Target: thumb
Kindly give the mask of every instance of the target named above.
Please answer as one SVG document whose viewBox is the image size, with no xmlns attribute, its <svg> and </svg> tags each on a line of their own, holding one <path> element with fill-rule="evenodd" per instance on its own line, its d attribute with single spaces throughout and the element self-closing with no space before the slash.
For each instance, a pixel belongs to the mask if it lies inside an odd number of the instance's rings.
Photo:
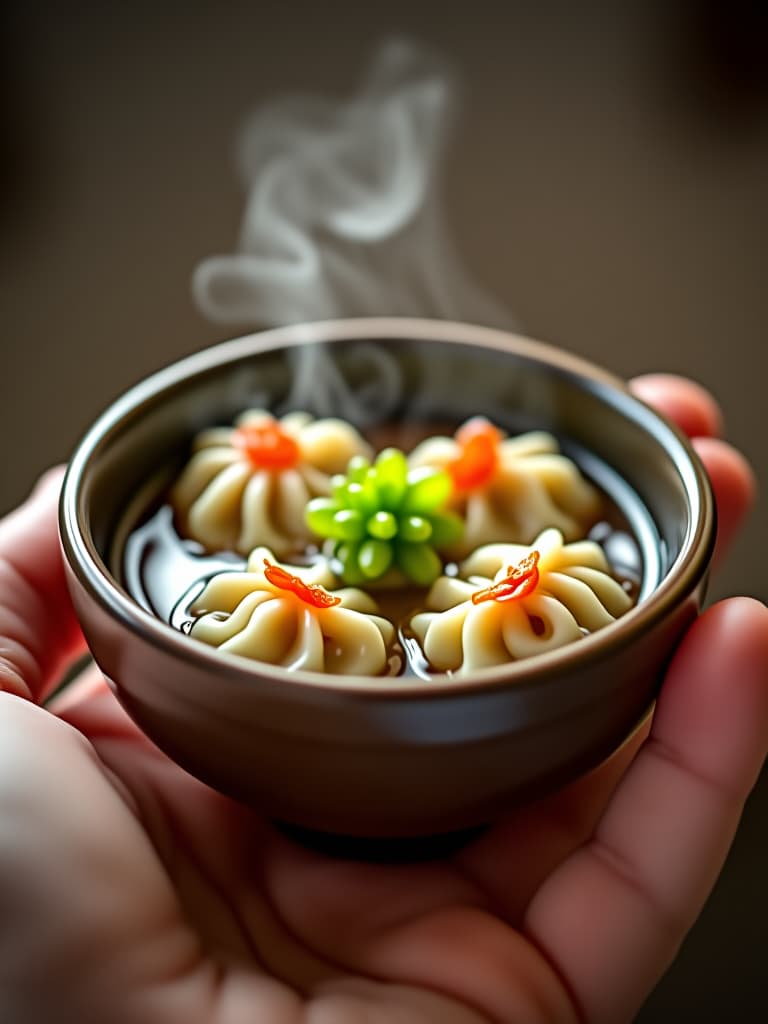
<svg viewBox="0 0 768 1024">
<path fill-rule="evenodd" d="M 24 504 L 0 520 L 0 689 L 41 703 L 58 680 L 65 666 L 84 650 L 85 644 L 68 594 L 59 540 L 57 521 L 57 503 L 63 475 L 62 467 L 46 472 Z"/>
</svg>

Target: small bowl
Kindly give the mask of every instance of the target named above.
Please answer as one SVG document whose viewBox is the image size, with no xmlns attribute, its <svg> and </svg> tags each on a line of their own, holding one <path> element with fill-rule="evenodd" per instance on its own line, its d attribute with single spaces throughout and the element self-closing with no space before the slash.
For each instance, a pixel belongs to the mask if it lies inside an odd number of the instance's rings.
<svg viewBox="0 0 768 1024">
<path fill-rule="evenodd" d="M 71 460 L 61 498 L 60 526 L 72 597 L 94 657 L 126 710 L 153 741 L 193 775 L 290 826 L 360 837 L 408 837 L 451 832 L 489 822 L 514 804 L 558 787 L 601 762 L 622 744 L 649 712 L 672 650 L 699 610 L 714 540 L 714 507 L 707 476 L 690 445 L 677 429 L 632 395 L 619 379 L 565 352 L 501 331 L 442 321 L 378 318 L 291 326 L 255 334 L 203 350 L 141 382 L 112 405 L 87 433 Z M 472 415 L 484 414 L 511 433 L 535 428 L 548 430 L 620 509 L 642 554 L 643 572 L 638 604 L 612 624 L 568 647 L 459 679 L 338 677 L 276 668 L 222 653 L 175 630 L 140 605 L 123 584 L 117 551 L 129 512 L 147 504 L 183 465 L 191 438 L 205 426 L 231 423 L 240 411 L 259 404 L 280 412 L 302 407 L 317 415 L 343 414 L 366 432 L 385 429 L 406 448 L 411 426 L 454 427 Z"/>
</svg>

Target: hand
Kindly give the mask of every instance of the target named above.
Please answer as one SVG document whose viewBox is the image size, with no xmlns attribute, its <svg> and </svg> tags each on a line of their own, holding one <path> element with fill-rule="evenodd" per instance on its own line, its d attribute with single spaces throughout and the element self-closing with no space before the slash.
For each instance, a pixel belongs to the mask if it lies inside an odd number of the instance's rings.
<svg viewBox="0 0 768 1024">
<path fill-rule="evenodd" d="M 638 734 L 606 764 L 545 800 L 522 808 L 452 856 L 419 864 L 385 865 L 337 860 L 295 845 L 265 821 L 186 775 L 152 746 L 134 726 L 93 669 L 42 708 L 62 666 L 84 649 L 64 583 L 54 520 L 60 475 L 46 476 L 28 502 L 0 524 L 0 772 L 0 1017 L 18 1024 L 354 1024 L 358 1022 L 465 1024 L 491 1021 L 619 1023 L 630 1019 L 674 956 L 715 881 L 768 748 L 768 612 L 758 602 L 738 597 L 703 613 L 681 643 L 665 681 L 649 734 Z M 710 398 L 685 381 L 655 377 L 635 381 L 635 389 L 690 431 L 713 481 L 720 517 L 719 548 L 726 547 L 751 502 L 752 478 L 741 457 L 716 437 L 718 413 Z"/>
</svg>

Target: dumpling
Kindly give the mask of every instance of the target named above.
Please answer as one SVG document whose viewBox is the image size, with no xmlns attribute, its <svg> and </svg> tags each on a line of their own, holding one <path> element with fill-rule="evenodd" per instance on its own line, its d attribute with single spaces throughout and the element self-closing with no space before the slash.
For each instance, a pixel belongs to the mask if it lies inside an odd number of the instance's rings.
<svg viewBox="0 0 768 1024">
<path fill-rule="evenodd" d="M 370 446 L 350 424 L 335 418 L 313 420 L 307 413 L 295 412 L 278 419 L 263 410 L 250 410 L 239 417 L 233 428 L 216 428 L 204 431 L 194 440 L 192 456 L 170 493 L 170 498 L 181 534 L 202 544 L 208 550 L 234 550 L 246 556 L 257 545 L 267 546 L 281 557 L 302 546 L 312 537 L 304 520 L 304 509 L 311 497 L 329 494 L 331 475 L 344 471 L 352 455 L 370 456 Z"/>
<path fill-rule="evenodd" d="M 271 550 L 261 547 L 251 553 L 245 571 L 221 572 L 212 577 L 190 609 L 194 619 L 189 635 L 221 650 L 287 668 L 338 674 L 381 675 L 386 671 L 395 631 L 390 622 L 376 614 L 377 607 L 373 599 L 356 588 L 331 589 L 337 580 L 324 560 L 305 568 L 277 563 Z"/>
<path fill-rule="evenodd" d="M 500 665 L 563 646 L 614 621 L 631 607 L 632 600 L 611 572 L 600 545 L 587 539 L 566 545 L 559 530 L 547 529 L 529 546 L 498 543 L 479 548 L 460 565 L 458 577 L 443 576 L 432 586 L 427 599 L 428 611 L 415 615 L 409 624 L 432 668 L 461 675 L 486 667 Z"/>
<path fill-rule="evenodd" d="M 459 558 L 482 545 L 498 541 L 529 543 L 543 528 L 556 527 L 568 541 L 582 536 L 598 515 L 600 504 L 599 495 L 583 476 L 574 462 L 560 452 L 556 439 L 549 433 L 538 431 L 507 438 L 485 418 L 475 416 L 458 429 L 454 437 L 437 436 L 426 439 L 414 449 L 409 458 L 410 465 L 446 469 L 453 478 L 454 492 L 451 507 L 466 520 L 463 540 L 453 553 Z"/>
</svg>

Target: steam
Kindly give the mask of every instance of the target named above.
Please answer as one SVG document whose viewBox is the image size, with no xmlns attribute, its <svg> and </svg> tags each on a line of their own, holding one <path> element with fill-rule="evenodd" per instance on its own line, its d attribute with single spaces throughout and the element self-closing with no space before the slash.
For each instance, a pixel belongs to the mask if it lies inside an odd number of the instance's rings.
<svg viewBox="0 0 768 1024">
<path fill-rule="evenodd" d="M 406 41 L 391 41 L 380 47 L 358 94 L 345 102 L 314 96 L 278 98 L 255 112 L 245 125 L 238 146 L 238 168 L 248 194 L 237 254 L 208 257 L 195 269 L 192 292 L 201 311 L 214 322 L 255 328 L 343 316 L 412 315 L 464 320 L 496 326 L 509 326 L 513 320 L 508 311 L 479 285 L 462 264 L 442 214 L 440 176 L 455 99 L 455 82 L 446 62 Z"/>
</svg>

